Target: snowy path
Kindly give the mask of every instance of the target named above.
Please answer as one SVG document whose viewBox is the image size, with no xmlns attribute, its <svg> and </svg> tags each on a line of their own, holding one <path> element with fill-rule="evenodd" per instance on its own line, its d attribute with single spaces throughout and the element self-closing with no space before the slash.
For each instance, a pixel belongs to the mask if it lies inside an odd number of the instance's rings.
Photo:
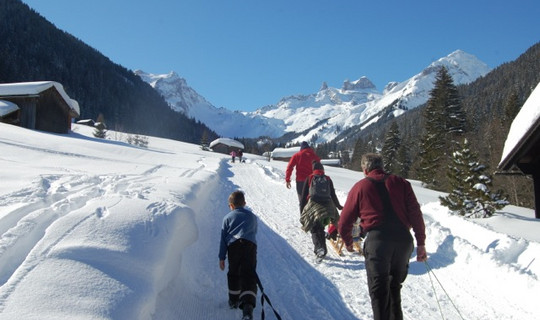
<svg viewBox="0 0 540 320">
<path fill-rule="evenodd" d="M 197 223 L 199 230 L 199 240 L 183 254 L 182 269 L 181 278 L 163 294 L 154 319 L 176 319 L 180 316 L 186 319 L 238 319 L 241 312 L 227 308 L 226 273 L 219 270 L 217 262 L 217 251 L 221 219 L 227 211 L 227 197 L 233 190 L 240 189 L 246 193 L 247 206 L 253 210 L 260 219 L 258 255 L 258 272 L 267 294 L 283 319 L 371 319 L 371 309 L 362 257 L 347 253 L 339 258 L 330 247 L 327 259 L 321 264 L 314 263 L 310 236 L 300 229 L 297 199 L 295 192 L 284 187 L 284 163 L 257 161 L 240 164 L 232 164 L 223 160 L 219 175 L 222 181 L 215 181 L 207 191 L 210 197 L 196 203 Z M 527 276 L 518 270 L 513 270 L 506 275 L 508 279 L 486 279 L 487 274 L 483 275 L 482 267 L 493 268 L 498 264 L 487 255 L 482 254 L 458 258 L 457 250 L 464 246 L 463 251 L 475 250 L 474 245 L 456 236 L 447 228 L 433 218 L 428 206 L 424 206 L 428 237 L 428 251 L 432 249 L 429 262 L 439 280 L 451 295 L 449 300 L 433 276 L 431 280 L 424 265 L 411 259 L 410 274 L 403 287 L 403 307 L 405 319 L 474 319 L 522 319 L 522 314 L 530 314 L 534 318 L 533 308 L 505 293 L 501 287 L 509 285 L 506 281 L 526 281 Z M 353 179 L 347 183 L 340 181 L 336 182 L 338 196 L 343 204 Z M 327 173 L 332 176 L 350 175 L 350 171 L 327 167 Z M 430 280 L 433 282 L 444 316 L 441 315 Z M 267 319 L 275 319 L 270 308 L 264 306 Z M 428 196 L 436 199 L 438 193 L 427 191 Z M 260 305 L 255 310 L 258 319 L 261 310 Z"/>
<path fill-rule="evenodd" d="M 337 319 L 372 319 L 362 256 L 346 253 L 340 258 L 331 249 L 324 263 L 314 264 L 310 235 L 300 229 L 297 197 L 294 190 L 285 189 L 284 178 L 285 162 L 266 161 L 254 156 L 246 163 L 230 164 L 228 156 L 201 150 L 199 146 L 152 137 L 149 149 L 133 147 L 121 142 L 93 139 L 91 127 L 75 126 L 83 134 L 55 135 L 0 124 L 0 313 L 0 319 L 62 319 L 145 320 L 210 319 L 239 320 L 240 311 L 227 309 L 226 273 L 219 269 L 217 256 L 222 218 L 228 212 L 227 199 L 231 192 L 238 189 L 245 191 L 247 204 L 259 218 L 258 272 L 268 295 L 284 320 Z M 420 187 L 418 182 L 412 181 L 426 220 L 429 263 L 452 300 L 448 298 L 434 279 L 434 291 L 424 265 L 411 258 L 410 271 L 402 291 L 405 319 L 489 320 L 493 319 L 526 320 L 540 318 L 535 299 L 540 295 L 540 251 L 539 220 L 531 218 L 532 210 L 509 206 L 490 219 L 471 220 L 451 215 L 438 204 L 439 193 Z M 327 167 L 326 171 L 333 178 L 338 197 L 343 204 L 349 189 L 363 174 L 345 169 Z M 267 320 L 275 319 L 271 310 L 265 306 Z M 256 319 L 260 317 L 260 305 L 255 309 Z"/>
<path fill-rule="evenodd" d="M 283 172 L 272 167 L 261 165 L 265 161 L 232 165 L 224 161 L 221 176 L 227 178 L 206 191 L 211 195 L 197 210 L 197 224 L 199 228 L 199 240 L 184 253 L 182 269 L 194 270 L 191 272 L 183 272 L 174 287 L 162 295 L 162 305 L 158 305 L 154 319 L 174 319 L 181 315 L 187 319 L 239 319 L 240 311 L 227 309 L 227 298 L 226 273 L 218 269 L 217 251 L 219 242 L 219 232 L 223 215 L 228 212 L 227 199 L 232 190 L 242 189 L 246 194 L 247 206 L 253 210 L 259 218 L 258 249 L 258 266 L 257 270 L 267 294 L 283 319 L 300 319 L 308 315 L 314 319 L 354 319 L 358 317 L 351 311 L 331 278 L 336 278 L 339 282 L 357 279 L 356 271 L 363 268 L 360 256 L 354 255 L 344 259 L 331 252 L 324 264 L 314 265 L 312 247 L 310 236 L 302 231 L 299 226 L 298 200 L 294 191 L 285 188 Z M 365 298 L 349 296 L 349 300 L 359 304 L 367 306 Z M 269 319 L 275 317 L 266 304 L 265 311 Z M 193 296 L 183 294 L 188 287 Z M 255 314 L 261 313 L 260 304 L 255 310 Z M 359 310 L 363 318 L 367 318 L 365 311 Z M 183 301 L 178 302 L 179 295 Z"/>
</svg>

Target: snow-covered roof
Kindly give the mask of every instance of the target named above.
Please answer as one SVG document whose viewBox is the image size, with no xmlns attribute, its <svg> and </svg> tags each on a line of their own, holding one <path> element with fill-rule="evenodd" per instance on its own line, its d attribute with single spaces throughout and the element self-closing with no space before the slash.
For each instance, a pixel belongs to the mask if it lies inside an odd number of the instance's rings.
<svg viewBox="0 0 540 320">
<path fill-rule="evenodd" d="M 272 158 L 289 158 L 293 156 L 294 154 L 300 150 L 300 148 L 298 145 L 297 147 L 287 148 L 275 148 L 272 152 Z"/>
<path fill-rule="evenodd" d="M 341 160 L 338 158 L 335 158 L 331 159 L 321 159 L 321 164 L 325 165 L 334 166 L 341 165 Z"/>
<path fill-rule="evenodd" d="M 59 93 L 62 97 L 68 106 L 80 116 L 80 108 L 78 102 L 70 98 L 65 91 L 63 87 L 60 83 L 53 81 L 39 81 L 37 82 L 30 82 L 10 83 L 6 83 L 0 84 L 0 96 L 15 96 L 36 95 L 54 86 Z"/>
<path fill-rule="evenodd" d="M 534 132 L 540 129 L 540 83 L 539 83 L 529 97 L 512 123 L 505 143 L 499 167 L 504 170 L 508 170 L 516 159 L 513 159 L 516 154 L 531 137 Z"/>
<path fill-rule="evenodd" d="M 19 110 L 19 107 L 15 104 L 11 102 L 3 100 L 0 100 L 0 117 L 3 116 L 7 115 L 15 111 Z"/>
<path fill-rule="evenodd" d="M 236 147 L 242 149 L 244 149 L 244 145 L 238 141 L 228 138 L 218 138 L 210 143 L 209 147 L 211 148 L 216 145 L 219 144 L 223 144 L 232 147 Z"/>
</svg>

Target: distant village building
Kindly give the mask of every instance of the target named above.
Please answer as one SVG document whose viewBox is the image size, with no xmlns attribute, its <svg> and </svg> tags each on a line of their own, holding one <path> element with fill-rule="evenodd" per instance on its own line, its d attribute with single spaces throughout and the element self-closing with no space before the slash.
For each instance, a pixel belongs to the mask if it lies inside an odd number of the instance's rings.
<svg viewBox="0 0 540 320">
<path fill-rule="evenodd" d="M 300 146 L 296 146 L 298 147 L 284 148 L 276 148 L 272 151 L 271 155 L 271 159 L 275 160 L 284 161 L 289 161 L 289 160 L 293 155 L 299 151 L 300 151 Z"/>
<path fill-rule="evenodd" d="M 334 158 L 330 159 L 321 159 L 320 163 L 326 166 L 341 167 L 341 159 L 337 158 Z"/>
<path fill-rule="evenodd" d="M 67 133 L 71 128 L 71 123 L 73 119 L 79 117 L 80 113 L 79 103 L 68 96 L 60 83 L 52 81 L 42 81 L 38 82 L 11 83 L 0 84 L 0 100 L 16 105 L 19 109 L 10 113 L 0 115 L 0 121 L 18 125 L 29 129 L 33 129 L 57 133 Z"/>
<path fill-rule="evenodd" d="M 96 124 L 94 120 L 90 119 L 82 119 L 84 120 L 80 120 L 75 123 L 79 124 L 84 125 L 92 127 L 95 127 L 95 123 Z"/>
<path fill-rule="evenodd" d="M 228 138 L 218 138 L 210 143 L 209 148 L 213 150 L 215 152 L 221 153 L 228 154 L 234 150 L 235 151 L 242 150 L 244 149 L 244 145 L 238 141 Z"/>
<path fill-rule="evenodd" d="M 535 217 L 540 219 L 540 82 L 531 94 L 513 121 L 505 143 L 502 156 L 498 168 L 504 173 L 521 172 L 528 175 L 532 175 L 534 188 L 535 204 Z"/>
<path fill-rule="evenodd" d="M 270 157 L 271 159 L 281 161 L 286 161 L 288 162 L 292 156 L 296 153 L 300 151 L 300 146 L 295 146 L 297 147 L 285 148 L 276 148 L 271 152 Z M 326 166 L 331 166 L 340 167 L 341 165 L 341 160 L 339 159 L 321 159 L 320 163 Z"/>
</svg>

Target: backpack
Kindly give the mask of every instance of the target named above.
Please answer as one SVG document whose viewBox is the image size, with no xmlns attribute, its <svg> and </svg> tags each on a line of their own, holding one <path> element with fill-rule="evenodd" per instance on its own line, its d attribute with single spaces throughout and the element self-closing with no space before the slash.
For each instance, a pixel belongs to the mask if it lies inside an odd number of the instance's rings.
<svg viewBox="0 0 540 320">
<path fill-rule="evenodd" d="M 310 186 L 309 187 L 309 191 L 310 199 L 317 202 L 322 202 L 327 201 L 331 199 L 331 195 L 330 184 L 329 179 L 324 175 L 313 175 Z"/>
</svg>

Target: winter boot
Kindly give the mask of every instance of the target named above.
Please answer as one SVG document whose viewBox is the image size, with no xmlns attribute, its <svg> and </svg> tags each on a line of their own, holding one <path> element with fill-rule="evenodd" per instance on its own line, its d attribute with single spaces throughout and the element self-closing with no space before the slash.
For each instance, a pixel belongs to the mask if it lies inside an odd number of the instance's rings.
<svg viewBox="0 0 540 320">
<path fill-rule="evenodd" d="M 252 320 L 253 318 L 253 306 L 250 304 L 243 304 L 243 315 L 242 320 Z"/>
<path fill-rule="evenodd" d="M 230 300 L 228 301 L 230 309 L 235 309 L 239 308 L 240 301 L 237 300 L 237 301 Z"/>
<path fill-rule="evenodd" d="M 322 262 L 326 254 L 323 248 L 320 248 L 316 250 L 316 255 L 315 262 L 318 263 Z"/>
</svg>

